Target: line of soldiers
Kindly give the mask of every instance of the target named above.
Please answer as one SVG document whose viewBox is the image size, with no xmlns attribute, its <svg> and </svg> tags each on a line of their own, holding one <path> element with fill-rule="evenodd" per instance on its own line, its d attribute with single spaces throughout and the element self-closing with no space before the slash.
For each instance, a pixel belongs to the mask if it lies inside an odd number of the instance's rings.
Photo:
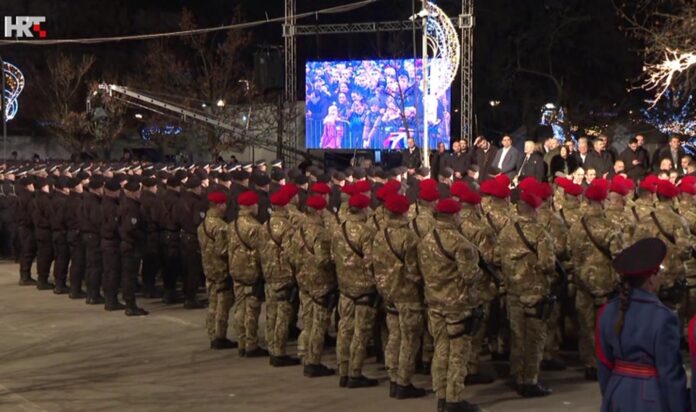
<svg viewBox="0 0 696 412">
<path fill-rule="evenodd" d="M 155 278 L 161 272 L 167 303 L 175 301 L 177 280 L 182 277 L 187 308 L 201 307 L 195 295 L 203 273 L 208 293 L 207 332 L 213 349 L 238 348 L 241 357 L 269 356 L 271 366 L 302 365 L 305 377 L 331 376 L 337 372 L 321 362 L 326 333 L 336 312 L 339 386 L 353 388 L 378 385 L 361 373 L 369 342 L 384 333 L 384 360 L 390 377 L 389 396 L 402 399 L 425 396 L 425 391 L 410 384 L 418 361 L 429 362 L 439 410 L 472 411 L 479 408 L 465 399 L 464 385 L 491 382 L 492 378 L 479 371 L 480 356 L 486 341 L 495 354 L 510 351 L 511 386 L 524 397 L 548 395 L 551 391 L 538 381 L 539 370 L 565 368 L 558 355 L 562 327 L 574 312 L 580 328 L 579 345 L 587 379 L 597 379 L 593 332 L 597 311 L 615 292 L 619 280 L 611 265 L 613 257 L 634 241 L 648 237 L 662 238 L 669 246 L 660 298 L 688 319 L 696 312 L 696 261 L 693 255 L 693 236 L 696 231 L 696 180 L 688 176 L 676 185 L 649 175 L 635 189 L 631 181 L 619 175 L 610 181 L 596 178 L 586 189 L 559 177 L 552 185 L 527 178 L 513 191 L 505 174 L 482 182 L 479 189 L 444 174 L 434 181 L 425 167 L 412 174 L 402 167 L 390 171 L 357 168 L 328 174 L 317 168 L 283 170 L 279 161 L 269 171 L 261 160 L 254 165 L 128 166 L 71 165 L 3 170 L 4 186 L 15 186 L 16 208 L 20 251 L 20 284 L 32 284 L 29 269 L 36 249 L 38 287 L 81 298 L 82 276 L 86 281 L 88 303 L 100 303 L 100 286 L 108 309 L 118 304 L 118 274 L 127 314 L 144 314 L 135 304 L 138 269 L 142 258 L 142 290 L 144 297 L 156 297 Z M 287 355 L 288 330 L 299 321 L 298 358 Z M 267 350 L 259 347 L 258 318 L 265 301 Z M 232 306 L 236 343 L 227 338 L 228 317 Z M 67 216 L 65 225 L 46 225 L 42 217 Z M 68 259 L 61 245 L 63 227 L 68 243 Z M 47 282 L 53 258 L 55 286 Z M 105 262 L 121 262 L 119 270 Z M 80 255 L 86 263 L 80 272 Z"/>
</svg>

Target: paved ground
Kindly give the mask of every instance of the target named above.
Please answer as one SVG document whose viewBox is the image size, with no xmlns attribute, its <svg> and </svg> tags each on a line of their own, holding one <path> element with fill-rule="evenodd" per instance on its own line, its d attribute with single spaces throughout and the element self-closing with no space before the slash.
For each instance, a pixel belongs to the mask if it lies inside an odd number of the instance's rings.
<svg viewBox="0 0 696 412">
<path fill-rule="evenodd" d="M 0 411 L 240 411 L 316 411 L 435 411 L 435 397 L 431 395 L 424 399 L 403 401 L 388 399 L 386 373 L 370 360 L 366 368 L 366 375 L 378 377 L 383 381 L 377 388 L 351 390 L 338 388 L 336 377 L 313 379 L 302 378 L 300 367 L 271 369 L 266 359 L 239 359 L 234 351 L 211 351 L 203 328 L 204 310 L 186 311 L 179 307 L 167 307 L 156 301 L 140 301 L 152 315 L 141 318 L 127 318 L 122 312 L 110 313 L 98 307 L 30 287 L 17 287 L 17 265 L 0 262 Z M 528 400 L 520 399 L 500 382 L 492 385 L 471 387 L 471 399 L 483 406 L 486 411 L 597 411 L 600 399 L 596 384 L 583 382 L 578 368 L 560 373 L 546 374 L 541 378 L 556 391 L 551 397 Z M 415 384 L 429 386 L 427 377 L 418 375 Z M 333 353 L 326 358 L 329 365 L 335 365 Z"/>
</svg>

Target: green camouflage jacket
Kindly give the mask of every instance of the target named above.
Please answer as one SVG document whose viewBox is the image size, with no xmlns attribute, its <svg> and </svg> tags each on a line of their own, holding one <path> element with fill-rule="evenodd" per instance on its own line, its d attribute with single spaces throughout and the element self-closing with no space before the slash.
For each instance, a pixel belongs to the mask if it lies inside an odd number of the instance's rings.
<svg viewBox="0 0 696 412">
<path fill-rule="evenodd" d="M 206 279 L 216 282 L 221 282 L 229 275 L 227 255 L 227 223 L 223 220 L 224 214 L 216 209 L 208 209 L 204 220 L 197 229 L 197 235 L 201 251 L 202 264 Z"/>
<path fill-rule="evenodd" d="M 367 221 L 367 215 L 349 213 L 346 220 L 332 232 L 331 254 L 336 266 L 336 272 L 338 284 L 341 293 L 354 299 L 375 291 L 375 282 L 371 267 L 371 260 L 369 255 L 375 231 Z"/>
<path fill-rule="evenodd" d="M 337 284 L 335 269 L 331 256 L 331 234 L 324 228 L 321 214 L 307 214 L 303 219 L 303 223 L 295 233 L 293 241 L 297 244 L 297 255 L 295 259 L 297 264 L 297 271 L 296 278 L 300 289 L 308 293 L 315 299 L 320 299 L 335 288 Z"/>
<path fill-rule="evenodd" d="M 234 280 L 247 286 L 255 284 L 258 279 L 262 274 L 259 253 L 261 242 L 260 232 L 261 226 L 250 210 L 246 210 L 242 207 L 237 218 L 228 225 L 228 235 L 229 239 L 228 246 L 229 267 Z"/>
<path fill-rule="evenodd" d="M 293 271 L 290 262 L 289 254 L 292 250 L 292 238 L 294 231 L 289 219 L 289 212 L 286 208 L 278 209 L 272 211 L 269 220 L 265 223 L 260 231 L 261 239 L 259 253 L 264 279 L 269 284 L 271 284 L 283 286 L 294 282 Z"/>
</svg>

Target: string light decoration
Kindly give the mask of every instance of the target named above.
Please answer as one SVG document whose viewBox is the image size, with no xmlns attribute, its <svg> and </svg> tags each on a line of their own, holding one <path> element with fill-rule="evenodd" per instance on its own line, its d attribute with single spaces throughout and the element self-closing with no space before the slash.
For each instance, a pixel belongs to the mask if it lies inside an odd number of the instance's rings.
<svg viewBox="0 0 696 412">
<path fill-rule="evenodd" d="M 429 96 L 436 99 L 445 94 L 449 89 L 458 71 L 460 58 L 461 48 L 457 32 L 450 18 L 437 6 L 429 1 L 424 1 L 424 7 L 428 14 L 426 29 L 428 47 L 431 51 L 428 61 L 428 66 L 424 73 L 428 73 L 428 80 Z"/>
<path fill-rule="evenodd" d="M 3 91 L 3 97 L 5 101 L 5 119 L 8 121 L 13 119 L 17 114 L 19 107 L 18 98 L 25 86 L 25 81 L 23 73 L 15 66 L 7 62 L 3 62 L 3 74 L 5 77 L 5 88 Z"/>
<path fill-rule="evenodd" d="M 670 135 L 680 135 L 696 137 L 696 101 L 692 93 L 687 96 L 677 91 L 669 90 L 663 94 L 663 98 L 659 103 L 647 109 L 641 110 L 645 120 L 663 133 Z"/>
<path fill-rule="evenodd" d="M 646 79 L 641 88 L 647 91 L 656 93 L 654 98 L 645 101 L 650 104 L 650 108 L 653 108 L 667 92 L 671 86 L 675 76 L 690 69 L 692 66 L 696 65 L 696 53 L 690 52 L 681 52 L 678 50 L 667 49 L 662 62 L 654 64 L 646 64 L 643 69 Z"/>
</svg>

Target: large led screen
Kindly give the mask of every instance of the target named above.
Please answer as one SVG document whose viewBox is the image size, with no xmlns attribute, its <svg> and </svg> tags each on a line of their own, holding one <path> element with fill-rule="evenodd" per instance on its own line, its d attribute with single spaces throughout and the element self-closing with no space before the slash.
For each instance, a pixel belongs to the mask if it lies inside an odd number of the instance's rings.
<svg viewBox="0 0 696 412">
<path fill-rule="evenodd" d="M 423 147 L 423 99 L 422 82 L 423 74 L 421 59 L 381 60 L 312 61 L 306 63 L 306 147 L 317 149 L 364 149 L 395 150 L 405 148 L 407 137 L 413 137 L 417 145 Z M 441 142 L 449 148 L 450 136 L 450 89 L 441 96 L 429 98 L 428 121 L 428 139 L 431 150 Z"/>
</svg>

